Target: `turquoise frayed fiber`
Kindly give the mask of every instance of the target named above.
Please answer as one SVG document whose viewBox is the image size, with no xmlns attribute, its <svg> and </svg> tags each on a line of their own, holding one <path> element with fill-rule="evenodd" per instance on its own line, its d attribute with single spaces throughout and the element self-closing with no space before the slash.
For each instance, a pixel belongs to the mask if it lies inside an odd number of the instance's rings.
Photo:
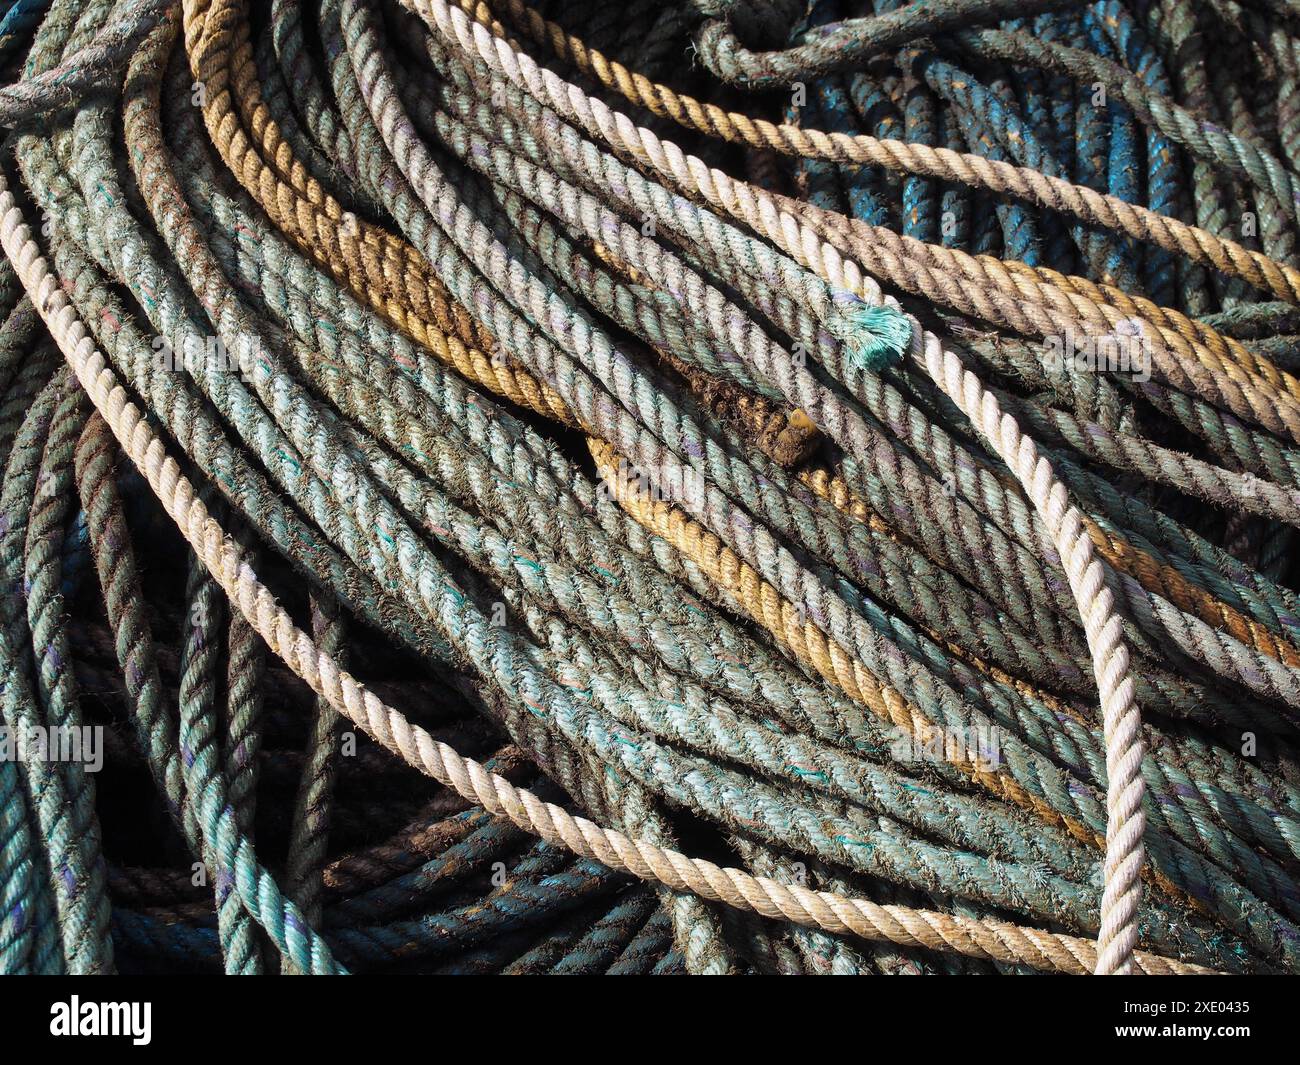
<svg viewBox="0 0 1300 1065">
<path fill-rule="evenodd" d="M 842 342 L 851 359 L 858 365 L 866 369 L 880 371 L 898 363 L 912 338 L 912 326 L 906 315 L 897 309 L 884 305 L 871 305 L 849 293 L 837 293 L 835 299 L 835 306 L 825 324 L 834 337 Z"/>
</svg>

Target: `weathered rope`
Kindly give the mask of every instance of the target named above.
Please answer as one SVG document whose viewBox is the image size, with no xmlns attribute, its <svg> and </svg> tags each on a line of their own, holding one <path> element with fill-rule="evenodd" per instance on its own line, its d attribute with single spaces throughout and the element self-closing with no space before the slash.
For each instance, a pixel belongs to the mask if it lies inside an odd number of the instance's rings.
<svg viewBox="0 0 1300 1065">
<path fill-rule="evenodd" d="M 0 13 L 0 123 L 14 127 L 0 169 L 0 661 L 6 733 L 100 735 L 104 759 L 160 797 L 149 837 L 118 815 L 124 796 L 76 757 L 0 763 L 0 970 L 17 972 L 1124 972 L 1295 971 L 1300 968 L 1299 603 L 1288 553 L 1300 515 L 1300 368 L 1290 23 L 1229 1 L 1190 15 L 1182 4 L 708 0 L 610 5 L 490 0 L 31 0 Z M 1199 30 L 1217 19 L 1262 44 L 1226 43 L 1248 84 L 1209 70 Z M 731 867 L 684 854 L 687 822 Z"/>
<path fill-rule="evenodd" d="M 1088 944 L 1077 939 L 1003 925 L 975 933 L 960 919 L 904 911 L 753 878 L 737 870 L 725 870 L 598 827 L 524 791 L 452 751 L 375 698 L 318 649 L 275 603 L 242 559 L 240 551 L 216 523 L 130 403 L 55 286 L 6 188 L 0 191 L 0 240 L 42 309 L 46 321 L 89 394 L 206 566 L 271 647 L 330 703 L 358 724 L 364 724 L 387 746 L 444 783 L 525 828 L 606 864 L 694 893 L 840 932 L 870 933 L 910 945 L 959 944 L 963 953 L 1009 960 L 1038 959 L 1064 971 L 1088 972 L 1100 963 Z M 1141 972 L 1193 972 L 1195 967 L 1139 954 L 1133 959 Z"/>
</svg>

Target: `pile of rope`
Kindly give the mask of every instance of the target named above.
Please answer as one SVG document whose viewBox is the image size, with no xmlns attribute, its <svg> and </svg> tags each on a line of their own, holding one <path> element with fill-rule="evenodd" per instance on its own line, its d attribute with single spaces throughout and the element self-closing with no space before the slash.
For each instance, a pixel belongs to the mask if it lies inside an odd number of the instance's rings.
<svg viewBox="0 0 1300 1065">
<path fill-rule="evenodd" d="M 1300 499 L 1300 5 L 1284 0 L 266 0 L 0 0 L 0 475 L 0 972 L 1161 973 L 1300 972 L 1300 595 L 1294 558 Z"/>
</svg>

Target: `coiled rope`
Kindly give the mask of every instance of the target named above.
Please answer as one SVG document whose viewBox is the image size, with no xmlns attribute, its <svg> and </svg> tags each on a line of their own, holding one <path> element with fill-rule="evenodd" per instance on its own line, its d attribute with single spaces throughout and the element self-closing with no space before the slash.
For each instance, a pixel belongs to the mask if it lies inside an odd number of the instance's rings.
<svg viewBox="0 0 1300 1065">
<path fill-rule="evenodd" d="M 3 717 L 11 734 L 105 729 L 115 777 L 99 781 L 76 761 L 0 759 L 0 969 L 18 972 L 208 969 L 327 974 L 359 969 L 534 972 L 1291 971 L 1300 963 L 1300 808 L 1293 757 L 1300 674 L 1290 532 L 1300 514 L 1290 111 L 1279 97 L 1251 121 L 1241 90 L 1206 86 L 1182 42 L 1216 19 L 1269 32 L 1253 96 L 1286 82 L 1292 26 L 1284 16 L 1225 3 L 1191 19 L 1179 4 L 631 4 L 624 25 L 593 6 L 481 1 L 56 1 L 13 7 L 0 22 L 0 49 L 29 48 L 0 101 L 10 136 L 1 180 L 0 405 Z M 167 846 L 134 866 L 119 772 L 160 796 Z M 366 827 L 378 805 L 362 780 L 388 791 L 387 843 Z M 1197 182 L 1228 191 L 1207 214 Z M 1254 209 L 1238 228 L 1222 216 L 1238 200 Z"/>
</svg>

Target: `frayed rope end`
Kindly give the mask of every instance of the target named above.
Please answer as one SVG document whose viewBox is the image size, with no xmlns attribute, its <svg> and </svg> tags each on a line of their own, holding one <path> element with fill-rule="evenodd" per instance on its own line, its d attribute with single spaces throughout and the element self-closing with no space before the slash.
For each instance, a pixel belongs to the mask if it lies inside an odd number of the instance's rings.
<svg viewBox="0 0 1300 1065">
<path fill-rule="evenodd" d="M 900 362 L 912 339 L 912 326 L 906 315 L 897 309 L 883 305 L 871 305 L 851 293 L 835 293 L 835 304 L 826 322 L 827 328 L 835 338 L 842 342 L 850 358 L 860 367 L 878 372 Z"/>
</svg>

